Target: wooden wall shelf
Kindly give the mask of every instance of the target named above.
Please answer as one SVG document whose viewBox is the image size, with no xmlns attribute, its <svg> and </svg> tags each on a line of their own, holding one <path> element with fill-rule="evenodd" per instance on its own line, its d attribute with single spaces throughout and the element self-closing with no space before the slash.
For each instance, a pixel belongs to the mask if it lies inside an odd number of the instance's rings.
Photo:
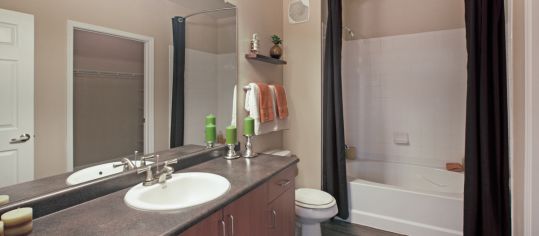
<svg viewBox="0 0 539 236">
<path fill-rule="evenodd" d="M 288 63 L 284 60 L 272 58 L 264 55 L 259 54 L 247 53 L 249 54 L 245 54 L 245 57 L 250 60 L 254 60 L 261 61 L 267 63 L 279 65 L 283 65 Z"/>
</svg>

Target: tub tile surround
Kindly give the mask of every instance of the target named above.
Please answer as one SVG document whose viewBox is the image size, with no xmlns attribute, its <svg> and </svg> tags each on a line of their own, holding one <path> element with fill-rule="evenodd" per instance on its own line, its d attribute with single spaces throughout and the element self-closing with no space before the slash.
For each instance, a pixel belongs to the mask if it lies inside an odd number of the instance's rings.
<svg viewBox="0 0 539 236">
<path fill-rule="evenodd" d="M 143 232 L 147 235 L 177 235 L 196 223 L 212 214 L 268 180 L 274 175 L 299 161 L 296 157 L 281 157 L 262 154 L 254 159 L 247 159 L 243 158 L 231 161 L 220 158 L 214 159 L 176 172 L 206 172 L 220 175 L 228 179 L 231 184 L 231 189 L 221 197 L 207 203 L 192 207 L 170 212 L 148 212 L 132 209 L 125 204 L 123 198 L 129 188 L 75 206 L 35 220 L 33 235 L 137 235 Z"/>
<path fill-rule="evenodd" d="M 357 147 L 359 159 L 365 159 L 400 162 L 440 168 L 444 168 L 446 162 L 461 162 L 464 154 L 465 109 L 466 93 L 466 52 L 465 29 L 457 29 L 348 41 L 343 43 L 343 78 L 346 138 L 349 145 Z M 403 133 L 409 136 L 409 145 L 395 144 L 394 137 Z"/>
<path fill-rule="evenodd" d="M 185 99 L 185 109 L 191 114 L 185 117 L 185 143 L 191 143 L 200 144 L 204 143 L 204 130 L 199 128 L 204 126 L 204 118 L 207 114 L 214 113 L 218 117 L 217 122 L 218 133 L 220 130 L 224 135 L 225 131 L 224 128 L 231 124 L 232 116 L 232 112 L 233 92 L 236 81 L 237 74 L 236 69 L 237 65 L 235 53 L 227 53 L 217 54 L 191 49 L 186 49 L 186 60 L 185 83 L 186 90 Z M 215 91 L 211 93 L 207 91 Z"/>
</svg>

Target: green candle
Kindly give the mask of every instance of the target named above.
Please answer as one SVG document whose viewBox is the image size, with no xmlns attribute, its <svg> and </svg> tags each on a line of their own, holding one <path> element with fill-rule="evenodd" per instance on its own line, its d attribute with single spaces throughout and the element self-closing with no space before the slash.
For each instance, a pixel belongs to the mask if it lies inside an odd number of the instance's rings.
<svg viewBox="0 0 539 236">
<path fill-rule="evenodd" d="M 226 129 L 226 144 L 236 144 L 237 142 L 237 128 L 234 126 L 228 126 Z"/>
<path fill-rule="evenodd" d="M 254 134 L 254 119 L 251 117 L 246 117 L 244 120 L 244 135 L 249 136 L 253 136 Z"/>
<path fill-rule="evenodd" d="M 206 142 L 209 143 L 211 142 L 214 143 L 216 139 L 216 126 L 212 124 L 207 124 L 205 128 L 205 134 Z"/>
<path fill-rule="evenodd" d="M 212 114 L 208 115 L 207 114 L 205 121 L 205 123 L 206 125 L 211 124 L 216 125 L 216 116 Z"/>
</svg>

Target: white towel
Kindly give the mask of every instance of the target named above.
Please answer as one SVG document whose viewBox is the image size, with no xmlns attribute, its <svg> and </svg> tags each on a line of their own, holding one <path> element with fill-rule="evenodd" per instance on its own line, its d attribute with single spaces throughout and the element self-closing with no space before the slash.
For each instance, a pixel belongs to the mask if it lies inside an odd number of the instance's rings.
<svg viewBox="0 0 539 236">
<path fill-rule="evenodd" d="M 237 127 L 236 112 L 237 114 L 237 85 L 235 85 L 233 91 L 233 98 L 232 105 L 231 126 L 233 126 Z"/>
<path fill-rule="evenodd" d="M 276 125 L 274 121 L 262 123 L 260 121 L 259 106 L 258 97 L 259 93 L 259 89 L 256 83 L 250 83 L 249 86 L 250 89 L 246 92 L 245 99 L 245 104 L 244 108 L 255 121 L 254 129 L 255 135 L 258 135 L 268 133 L 274 131 Z"/>
<path fill-rule="evenodd" d="M 244 108 L 255 121 L 254 130 L 256 135 L 287 129 L 289 128 L 288 121 L 288 117 L 284 119 L 279 119 L 276 115 L 274 120 L 268 122 L 262 123 L 260 122 L 259 105 L 258 99 L 259 97 L 259 89 L 256 83 L 250 83 L 249 86 L 250 89 L 246 92 L 245 99 L 245 104 Z M 276 94 L 274 85 L 269 85 L 272 97 L 273 108 L 274 114 L 277 114 L 276 99 Z"/>
</svg>

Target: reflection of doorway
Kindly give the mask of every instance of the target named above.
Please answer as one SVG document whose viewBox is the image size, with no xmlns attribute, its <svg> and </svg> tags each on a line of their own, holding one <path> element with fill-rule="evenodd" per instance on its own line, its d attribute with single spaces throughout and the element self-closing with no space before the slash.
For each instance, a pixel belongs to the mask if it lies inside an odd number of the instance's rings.
<svg viewBox="0 0 539 236">
<path fill-rule="evenodd" d="M 6 186 L 32 180 L 34 176 L 34 46 L 34 17 L 27 14 L 0 9 L 0 188 Z"/>
<path fill-rule="evenodd" d="M 136 150 L 146 153 L 153 152 L 153 98 L 152 94 L 153 86 L 153 38 L 70 21 L 68 29 L 68 127 L 67 157 L 68 171 L 72 168 L 113 159 L 130 154 Z"/>
</svg>

